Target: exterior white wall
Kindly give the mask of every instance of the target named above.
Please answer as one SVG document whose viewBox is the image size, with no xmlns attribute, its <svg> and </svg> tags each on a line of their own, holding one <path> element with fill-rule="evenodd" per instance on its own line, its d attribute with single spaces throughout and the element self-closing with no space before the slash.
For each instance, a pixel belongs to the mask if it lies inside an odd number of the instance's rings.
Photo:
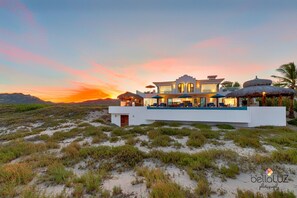
<svg viewBox="0 0 297 198">
<path fill-rule="evenodd" d="M 249 119 L 249 115 L 247 111 L 248 110 L 215 110 L 185 109 L 164 109 L 158 110 L 160 109 L 148 109 L 146 113 L 146 119 L 150 120 L 171 121 L 183 121 L 216 122 L 227 122 L 242 123 L 246 123 Z"/>
<path fill-rule="evenodd" d="M 111 122 L 116 125 L 119 126 L 121 125 L 121 118 L 120 114 L 111 114 Z"/>
<path fill-rule="evenodd" d="M 270 125 L 271 126 L 286 126 L 286 108 L 284 107 L 248 107 L 248 108 L 250 112 L 251 121 L 250 122 L 248 125 L 250 127 Z"/>
<path fill-rule="evenodd" d="M 286 112 L 285 107 L 249 107 L 245 110 L 235 109 L 179 109 L 181 108 L 173 109 L 160 108 L 152 109 L 147 109 L 147 107 L 114 107 L 109 107 L 109 111 L 112 115 L 112 122 L 120 127 L 120 115 L 129 115 L 129 125 L 149 124 L 155 121 L 192 121 L 201 122 L 222 123 L 241 124 L 250 127 L 269 125 L 276 126 L 286 126 Z"/>
</svg>

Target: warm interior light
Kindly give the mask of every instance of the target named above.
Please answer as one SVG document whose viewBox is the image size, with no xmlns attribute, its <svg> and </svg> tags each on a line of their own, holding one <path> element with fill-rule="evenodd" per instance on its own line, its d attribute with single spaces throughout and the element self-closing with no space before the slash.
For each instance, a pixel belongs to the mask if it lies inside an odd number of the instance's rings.
<svg viewBox="0 0 297 198">
<path fill-rule="evenodd" d="M 262 92 L 262 95 L 265 96 L 266 94 L 266 92 Z"/>
</svg>

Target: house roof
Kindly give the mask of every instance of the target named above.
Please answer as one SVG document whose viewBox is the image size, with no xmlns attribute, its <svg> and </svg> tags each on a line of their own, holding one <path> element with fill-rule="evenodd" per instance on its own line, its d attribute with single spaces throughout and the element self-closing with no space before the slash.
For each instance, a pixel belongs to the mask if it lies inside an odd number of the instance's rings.
<svg viewBox="0 0 297 198">
<path fill-rule="evenodd" d="M 296 91 L 292 89 L 279 87 L 272 86 L 266 85 L 262 85 L 260 86 L 254 86 L 246 87 L 236 91 L 234 91 L 226 95 L 226 97 L 262 97 L 263 95 L 264 92 L 266 96 L 288 96 L 296 94 Z"/>
<path fill-rule="evenodd" d="M 117 97 L 118 99 L 122 100 L 133 99 L 131 98 L 136 99 L 140 99 L 144 98 L 139 95 L 129 92 L 126 92 L 122 94 Z"/>
</svg>

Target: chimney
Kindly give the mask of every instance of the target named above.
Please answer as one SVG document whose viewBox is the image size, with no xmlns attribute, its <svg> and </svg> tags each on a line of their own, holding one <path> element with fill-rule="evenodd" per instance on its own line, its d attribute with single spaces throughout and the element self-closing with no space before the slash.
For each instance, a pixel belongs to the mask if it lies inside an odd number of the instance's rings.
<svg viewBox="0 0 297 198">
<path fill-rule="evenodd" d="M 208 79 L 211 80 L 216 79 L 217 75 L 211 75 L 207 76 Z"/>
</svg>

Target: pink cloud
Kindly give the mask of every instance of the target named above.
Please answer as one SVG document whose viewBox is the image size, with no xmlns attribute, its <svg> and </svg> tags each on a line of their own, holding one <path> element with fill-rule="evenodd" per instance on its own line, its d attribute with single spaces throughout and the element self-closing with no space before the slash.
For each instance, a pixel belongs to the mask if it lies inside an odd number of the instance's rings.
<svg viewBox="0 0 297 198">
<path fill-rule="evenodd" d="M 100 79 L 92 76 L 81 70 L 74 69 L 70 67 L 52 60 L 47 58 L 22 49 L 15 46 L 2 41 L 0 41 L 0 54 L 5 55 L 3 56 L 13 62 L 22 63 L 29 63 L 38 64 L 39 66 L 46 67 L 52 69 L 72 75 L 80 78 L 87 79 L 103 83 Z"/>
<path fill-rule="evenodd" d="M 214 37 L 216 38 L 207 39 L 197 43 L 198 44 L 194 44 L 194 48 L 213 48 L 222 47 L 226 46 L 229 42 L 229 40 L 227 38 L 223 37 Z"/>
<path fill-rule="evenodd" d="M 29 43 L 30 43 L 30 45 L 37 43 L 38 44 L 44 44 L 46 41 L 46 35 L 45 31 L 42 26 L 39 25 L 35 18 L 33 13 L 29 10 L 27 6 L 18 0 L 1 0 L 0 7 L 0 8 L 8 10 L 12 15 L 17 16 L 17 20 L 18 19 L 20 24 L 27 26 L 25 27 L 24 32 L 18 33 L 12 32 L 4 29 L 0 29 L 0 33 L 6 37 L 4 38 L 10 38 L 11 40 L 24 42 Z"/>
<path fill-rule="evenodd" d="M 17 0 L 1 0 L 0 5 L 1 8 L 3 8 L 7 9 L 11 11 L 16 15 L 22 20 L 26 21 L 29 25 L 33 26 L 37 26 L 37 24 L 34 17 L 33 16 L 32 12 L 28 9 L 26 5 Z"/>
</svg>

